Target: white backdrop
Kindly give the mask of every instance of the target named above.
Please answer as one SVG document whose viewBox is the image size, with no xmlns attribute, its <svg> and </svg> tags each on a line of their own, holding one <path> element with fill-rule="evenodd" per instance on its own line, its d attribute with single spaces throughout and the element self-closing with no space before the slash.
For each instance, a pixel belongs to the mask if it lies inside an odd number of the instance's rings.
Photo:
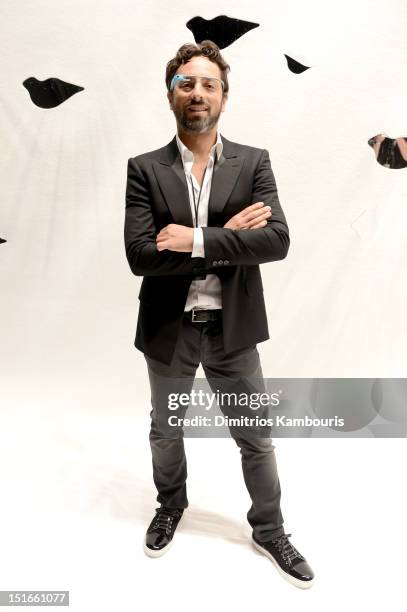
<svg viewBox="0 0 407 612">
<path fill-rule="evenodd" d="M 366 140 L 382 131 L 393 137 L 407 135 L 407 77 L 403 66 L 407 51 L 407 7 L 400 1 L 283 2 L 168 2 L 28 0 L 19 3 L 3 0 L 0 45 L 2 62 L 0 87 L 1 181 L 0 236 L 8 240 L 0 246 L 1 316 L 1 381 L 3 474 L 15 503 L 7 507 L 11 517 L 28 503 L 34 523 L 48 508 L 49 518 L 59 516 L 50 501 L 53 491 L 61 495 L 60 513 L 68 506 L 78 509 L 83 534 L 88 534 L 94 513 L 104 496 L 95 483 L 111 493 L 118 481 L 132 483 L 122 492 L 126 509 L 115 518 L 139 519 L 137 534 L 130 535 L 137 546 L 154 504 L 148 441 L 149 390 L 144 358 L 134 347 L 140 279 L 132 276 L 125 257 L 123 234 L 127 158 L 167 144 L 175 134 L 175 120 L 167 104 L 164 80 L 165 65 L 182 43 L 194 40 L 185 23 L 197 13 L 209 19 L 222 13 L 261 24 L 222 52 L 231 66 L 229 99 L 219 131 L 231 140 L 268 149 L 281 201 L 290 228 L 291 246 L 286 260 L 262 266 L 271 340 L 259 345 L 265 377 L 405 377 L 405 316 L 407 301 L 406 170 L 390 170 L 378 165 Z M 53 76 L 86 88 L 56 108 L 45 110 L 34 105 L 22 83 L 30 75 L 42 80 Z M 292 523 L 302 525 L 302 536 L 311 565 L 316 555 L 314 538 L 322 526 L 318 507 L 302 508 L 297 479 L 290 489 Z M 323 442 L 281 441 L 281 470 L 300 480 L 291 457 L 305 451 L 311 476 L 317 468 Z M 15 564 L 2 588 L 64 588 L 74 575 L 28 583 L 30 563 L 22 580 Z M 373 462 L 380 446 L 396 472 L 404 446 L 377 440 L 363 446 Z M 360 456 L 350 440 L 324 446 L 324 455 L 344 469 L 339 457 Z M 243 523 L 248 501 L 239 479 L 233 510 Z M 225 441 L 207 443 L 224 448 L 223 464 L 239 468 L 235 449 Z M 283 53 L 312 68 L 299 75 L 289 72 Z M 197 461 L 214 461 L 197 441 L 190 451 Z M 331 510 L 339 529 L 348 533 L 352 523 L 341 523 L 339 502 Z M 100 443 L 95 453 L 90 468 L 83 453 Z M 348 473 L 345 486 L 357 489 L 357 475 Z M 328 555 L 320 535 L 320 570 Z M 209 490 L 200 503 L 216 507 Z M 37 491 L 46 492 L 46 502 L 33 503 Z M 96 503 L 89 492 L 94 485 L 100 494 Z M 133 563 L 144 563 L 138 548 Z M 317 475 L 323 482 L 330 476 L 329 472 Z M 23 486 L 35 482 L 30 494 Z M 377 530 L 376 516 L 370 527 Z"/>
<path fill-rule="evenodd" d="M 2 36 L 1 124 L 2 136 L 1 176 L 3 191 L 0 221 L 1 233 L 9 242 L 1 246 L 2 349 L 9 375 L 23 374 L 36 377 L 81 379 L 84 373 L 126 379 L 134 375 L 134 356 L 129 349 L 134 338 L 139 278 L 132 276 L 125 259 L 123 242 L 124 200 L 127 158 L 168 143 L 176 126 L 165 96 L 164 67 L 181 43 L 194 40 L 184 23 L 197 13 L 194 3 L 174 3 L 169 16 L 166 3 L 94 2 L 27 2 L 17 5 L 2 1 L 8 13 Z M 366 140 L 383 130 L 392 137 L 407 134 L 406 117 L 407 82 L 401 67 L 406 48 L 407 10 L 400 3 L 358 2 L 347 5 L 321 2 L 272 4 L 267 10 L 259 2 L 222 4 L 222 12 L 262 24 L 222 52 L 230 64 L 230 98 L 219 129 L 229 139 L 268 149 L 282 204 L 291 230 L 291 246 L 287 260 L 262 266 L 272 341 L 260 345 L 266 376 L 404 376 L 405 370 L 403 327 L 407 302 L 405 220 L 406 172 L 379 166 Z M 86 88 L 52 110 L 34 106 L 21 82 L 31 74 L 41 80 L 53 76 Z M 312 67 L 298 76 L 288 70 L 283 52 Z M 219 3 L 206 4 L 206 17 L 219 15 Z"/>
</svg>

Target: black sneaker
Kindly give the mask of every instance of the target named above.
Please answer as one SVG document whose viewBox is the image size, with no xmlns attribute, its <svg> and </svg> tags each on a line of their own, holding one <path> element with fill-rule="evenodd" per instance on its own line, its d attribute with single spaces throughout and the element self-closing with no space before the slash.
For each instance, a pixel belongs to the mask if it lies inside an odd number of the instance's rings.
<svg viewBox="0 0 407 612">
<path fill-rule="evenodd" d="M 291 543 L 288 539 L 292 534 L 283 534 L 269 541 L 261 542 L 257 540 L 252 535 L 252 542 L 255 548 L 269 558 L 274 564 L 281 575 L 289 582 L 297 587 L 305 589 L 311 587 L 314 582 L 314 573 L 306 560 Z"/>
<path fill-rule="evenodd" d="M 156 508 L 156 514 L 147 530 L 145 538 L 144 550 L 147 555 L 151 557 L 157 557 L 162 555 L 167 551 L 171 544 L 175 530 L 183 515 L 183 509 L 170 508 L 163 506 Z"/>
</svg>

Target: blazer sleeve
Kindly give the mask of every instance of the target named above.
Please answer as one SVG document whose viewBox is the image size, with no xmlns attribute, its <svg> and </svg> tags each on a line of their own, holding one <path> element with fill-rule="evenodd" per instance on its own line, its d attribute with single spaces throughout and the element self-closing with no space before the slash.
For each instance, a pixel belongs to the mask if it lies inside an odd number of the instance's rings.
<svg viewBox="0 0 407 612">
<path fill-rule="evenodd" d="M 287 254 L 290 242 L 287 222 L 279 201 L 275 178 L 271 166 L 268 151 L 264 149 L 261 154 L 256 168 L 253 182 L 252 203 L 263 201 L 265 205 L 270 205 L 272 214 L 264 228 L 235 230 L 227 228 L 215 227 L 204 227 L 203 230 L 206 266 L 229 265 L 255 265 L 284 259 Z"/>
<path fill-rule="evenodd" d="M 156 244 L 157 229 L 154 220 L 147 180 L 135 158 L 128 159 L 127 175 L 125 221 L 124 226 L 124 236 L 126 255 L 131 271 L 138 276 L 179 275 L 189 275 L 193 276 L 202 274 L 205 258 L 197 257 L 192 258 L 190 253 L 180 253 L 167 250 L 163 251 L 158 251 Z"/>
</svg>

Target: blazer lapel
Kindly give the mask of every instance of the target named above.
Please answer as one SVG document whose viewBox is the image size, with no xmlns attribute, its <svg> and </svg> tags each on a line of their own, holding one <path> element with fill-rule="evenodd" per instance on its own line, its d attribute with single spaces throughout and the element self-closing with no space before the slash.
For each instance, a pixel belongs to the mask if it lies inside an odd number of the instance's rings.
<svg viewBox="0 0 407 612">
<path fill-rule="evenodd" d="M 236 150 L 233 143 L 225 138 L 221 135 L 223 145 L 223 149 L 221 157 L 215 166 L 212 180 L 211 189 L 208 207 L 208 226 L 212 218 L 221 214 L 234 187 L 240 174 L 244 162 L 244 158 L 237 155 Z"/>
<path fill-rule="evenodd" d="M 193 227 L 193 220 L 189 200 L 188 188 L 181 158 L 175 136 L 173 139 L 162 151 L 161 159 L 153 164 L 153 170 L 160 188 L 161 193 L 171 213 L 175 223 L 186 226 Z"/>
<path fill-rule="evenodd" d="M 171 213 L 175 223 L 187 226 L 193 227 L 193 220 L 190 206 L 188 188 L 181 158 L 175 136 L 173 140 L 161 150 L 161 158 L 153 164 L 153 169 L 163 197 Z M 223 144 L 223 149 L 221 157 L 217 162 L 213 174 L 208 209 L 208 226 L 213 215 L 220 215 L 235 185 L 243 165 L 244 158 L 237 156 L 233 143 L 221 136 Z"/>
</svg>

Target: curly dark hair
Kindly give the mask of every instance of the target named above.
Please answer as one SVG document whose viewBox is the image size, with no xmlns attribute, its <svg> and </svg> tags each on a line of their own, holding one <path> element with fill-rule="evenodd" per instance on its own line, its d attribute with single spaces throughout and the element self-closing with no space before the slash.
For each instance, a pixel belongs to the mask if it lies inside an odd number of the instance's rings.
<svg viewBox="0 0 407 612">
<path fill-rule="evenodd" d="M 167 90 L 170 90 L 170 85 L 173 77 L 176 73 L 180 65 L 184 64 L 194 56 L 204 56 L 219 66 L 221 73 L 221 78 L 224 83 L 223 95 L 227 93 L 229 89 L 228 79 L 227 75 L 230 70 L 230 66 L 226 62 L 222 56 L 219 48 L 212 40 L 205 40 L 198 44 L 188 43 L 181 46 L 178 50 L 175 57 L 168 62 L 166 66 L 166 73 L 165 78 Z"/>
</svg>

